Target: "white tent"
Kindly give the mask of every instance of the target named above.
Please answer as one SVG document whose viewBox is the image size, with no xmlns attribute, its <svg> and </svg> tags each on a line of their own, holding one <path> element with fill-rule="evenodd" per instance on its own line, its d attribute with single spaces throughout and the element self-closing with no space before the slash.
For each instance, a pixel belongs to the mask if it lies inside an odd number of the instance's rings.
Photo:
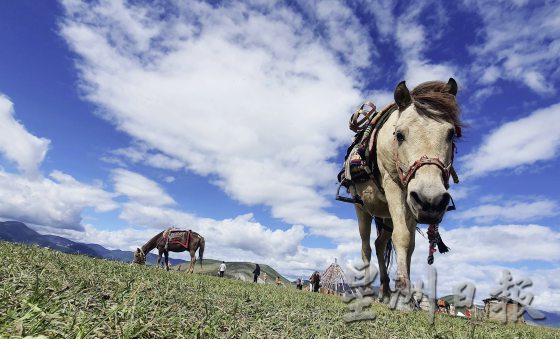
<svg viewBox="0 0 560 339">
<path fill-rule="evenodd" d="M 328 267 L 323 273 L 321 277 L 321 284 L 323 288 L 327 289 L 329 293 L 338 294 L 342 293 L 346 291 L 351 291 L 348 286 L 346 276 L 340 265 L 339 266 L 335 258 L 335 262 Z"/>
</svg>

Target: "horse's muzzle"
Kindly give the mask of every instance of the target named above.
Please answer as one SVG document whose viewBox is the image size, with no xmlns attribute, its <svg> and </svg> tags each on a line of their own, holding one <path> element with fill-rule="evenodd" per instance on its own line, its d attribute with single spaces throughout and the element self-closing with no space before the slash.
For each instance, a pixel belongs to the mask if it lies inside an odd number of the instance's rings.
<svg viewBox="0 0 560 339">
<path fill-rule="evenodd" d="M 418 223 L 427 224 L 440 223 L 449 203 L 451 196 L 446 192 L 433 196 L 426 196 L 414 191 L 410 192 L 410 197 L 409 201 L 413 208 Z"/>
</svg>

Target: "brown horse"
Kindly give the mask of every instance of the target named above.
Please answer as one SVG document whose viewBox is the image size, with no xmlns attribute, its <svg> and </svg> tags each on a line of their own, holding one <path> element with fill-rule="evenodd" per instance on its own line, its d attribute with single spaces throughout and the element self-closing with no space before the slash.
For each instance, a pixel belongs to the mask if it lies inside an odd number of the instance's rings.
<svg viewBox="0 0 560 339">
<path fill-rule="evenodd" d="M 196 251 L 199 250 L 200 264 L 202 268 L 202 262 L 205 243 L 204 237 L 190 230 L 181 230 L 169 229 L 159 233 L 140 248 L 137 249 L 134 255 L 133 263 L 141 264 L 145 264 L 147 254 L 156 247 L 158 251 L 157 267 L 159 267 L 162 255 L 164 253 L 166 269 L 169 270 L 169 265 L 168 261 L 169 251 L 178 252 L 189 251 L 191 258 L 188 273 L 193 273 L 196 260 Z"/>
</svg>

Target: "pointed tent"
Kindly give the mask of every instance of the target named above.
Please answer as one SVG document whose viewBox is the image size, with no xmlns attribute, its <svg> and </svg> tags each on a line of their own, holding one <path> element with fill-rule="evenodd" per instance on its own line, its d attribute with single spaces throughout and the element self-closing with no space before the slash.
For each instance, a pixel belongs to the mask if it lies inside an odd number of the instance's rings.
<svg viewBox="0 0 560 339">
<path fill-rule="evenodd" d="M 323 288 L 327 290 L 328 293 L 336 294 L 340 294 L 346 291 L 351 292 L 351 290 L 348 285 L 346 276 L 340 265 L 339 266 L 335 257 L 335 262 L 329 266 L 321 276 L 321 284 Z"/>
</svg>

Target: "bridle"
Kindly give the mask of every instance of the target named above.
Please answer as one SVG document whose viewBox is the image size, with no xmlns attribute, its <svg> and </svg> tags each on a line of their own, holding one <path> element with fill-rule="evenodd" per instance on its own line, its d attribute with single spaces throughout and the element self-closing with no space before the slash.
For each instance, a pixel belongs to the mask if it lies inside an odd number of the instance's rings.
<svg viewBox="0 0 560 339">
<path fill-rule="evenodd" d="M 145 263 L 146 261 L 146 255 L 142 249 L 140 247 L 139 249 L 142 256 L 142 260 L 143 258 L 142 262 L 139 261 L 138 263 Z"/>
<path fill-rule="evenodd" d="M 445 188 L 448 189 L 449 187 L 449 179 L 451 175 L 453 162 L 453 155 L 456 149 L 455 143 L 452 143 L 452 153 L 451 162 L 446 165 L 438 158 L 430 158 L 425 155 L 422 156 L 417 160 L 405 171 L 403 171 L 403 164 L 400 160 L 398 151 L 396 145 L 395 148 L 394 154 L 396 169 L 401 183 L 403 188 L 407 188 L 408 184 L 414 175 L 417 170 L 421 167 L 427 165 L 435 165 L 441 170 L 443 178 Z"/>
<path fill-rule="evenodd" d="M 438 158 L 431 158 L 425 155 L 422 156 L 404 171 L 403 168 L 403 163 L 399 160 L 398 142 L 395 138 L 394 149 L 394 157 L 396 170 L 403 188 L 406 189 L 411 179 L 419 168 L 426 165 L 435 165 L 441 170 L 444 184 L 446 191 L 449 187 L 449 178 L 452 177 L 455 184 L 459 183 L 458 177 L 453 167 L 454 154 L 455 154 L 457 148 L 453 141 L 452 144 L 451 161 L 446 165 Z M 459 126 L 455 126 L 455 132 L 457 136 L 461 137 L 461 129 Z M 452 197 L 451 200 L 452 204 L 446 210 L 454 210 L 455 206 Z"/>
</svg>

